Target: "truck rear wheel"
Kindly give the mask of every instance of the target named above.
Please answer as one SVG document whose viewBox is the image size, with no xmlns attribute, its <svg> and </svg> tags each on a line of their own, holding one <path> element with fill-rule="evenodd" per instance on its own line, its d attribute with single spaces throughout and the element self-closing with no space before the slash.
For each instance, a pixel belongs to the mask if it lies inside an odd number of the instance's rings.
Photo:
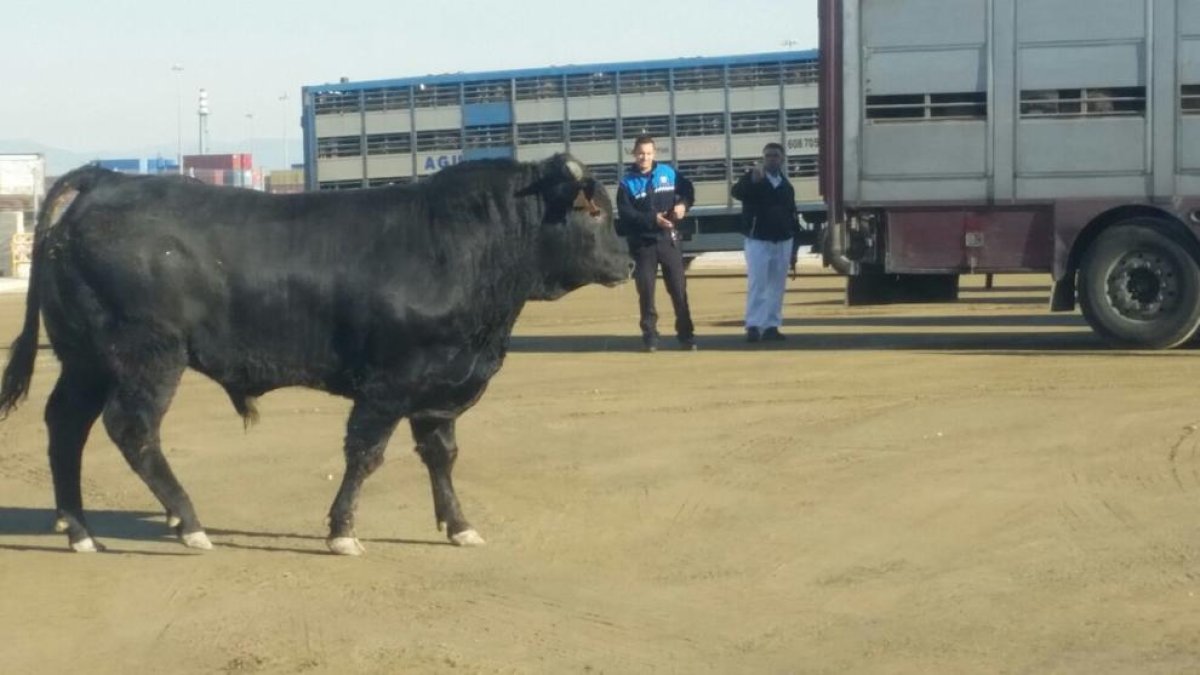
<svg viewBox="0 0 1200 675">
<path fill-rule="evenodd" d="M 1189 340 L 1200 326 L 1200 267 L 1185 246 L 1170 234 L 1165 223 L 1146 217 L 1117 225 L 1101 233 L 1086 251 L 1079 269 L 1079 302 L 1083 316 L 1097 333 L 1110 342 L 1122 346 L 1158 349 L 1171 348 Z"/>
</svg>

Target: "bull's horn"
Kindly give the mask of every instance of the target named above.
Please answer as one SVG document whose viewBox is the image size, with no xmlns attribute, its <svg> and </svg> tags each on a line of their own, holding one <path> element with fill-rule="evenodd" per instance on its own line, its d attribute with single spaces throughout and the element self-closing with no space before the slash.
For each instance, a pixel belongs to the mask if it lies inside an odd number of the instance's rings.
<svg viewBox="0 0 1200 675">
<path fill-rule="evenodd" d="M 579 162 L 573 159 L 569 159 L 565 162 L 568 170 L 572 176 L 577 181 L 584 179 L 584 168 Z"/>
</svg>

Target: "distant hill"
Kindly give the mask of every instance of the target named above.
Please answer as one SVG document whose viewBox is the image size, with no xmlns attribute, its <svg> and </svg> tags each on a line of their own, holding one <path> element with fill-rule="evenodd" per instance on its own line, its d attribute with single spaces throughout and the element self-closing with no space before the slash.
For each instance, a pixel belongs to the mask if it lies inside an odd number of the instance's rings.
<svg viewBox="0 0 1200 675">
<path fill-rule="evenodd" d="M 0 153 L 34 153 L 41 154 L 46 158 L 48 175 L 59 175 L 75 167 L 96 158 L 88 154 L 78 153 L 28 140 L 10 140 L 0 139 Z"/>
<path fill-rule="evenodd" d="M 175 147 L 120 148 L 101 152 L 79 152 L 52 146 L 35 141 L 20 139 L 10 140 L 0 139 L 0 153 L 40 153 L 46 158 L 48 175 L 57 176 L 85 163 L 98 159 L 174 157 Z M 257 138 L 235 142 L 214 142 L 211 152 L 215 154 L 249 152 L 253 154 L 255 167 L 269 170 L 285 168 L 283 144 L 281 138 Z M 288 163 L 302 163 L 302 142 L 296 139 L 289 139 L 287 157 Z M 185 154 L 192 154 L 196 149 L 184 147 Z"/>
</svg>

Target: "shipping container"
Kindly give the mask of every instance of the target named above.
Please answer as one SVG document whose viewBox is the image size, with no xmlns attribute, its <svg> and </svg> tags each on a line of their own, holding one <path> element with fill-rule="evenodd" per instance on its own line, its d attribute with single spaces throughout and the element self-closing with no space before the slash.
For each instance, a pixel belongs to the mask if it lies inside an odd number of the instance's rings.
<svg viewBox="0 0 1200 675">
<path fill-rule="evenodd" d="M 276 170 L 269 173 L 269 179 L 273 185 L 291 185 L 295 184 L 304 185 L 304 174 L 303 170 Z"/>
<path fill-rule="evenodd" d="M 173 161 L 169 159 L 160 157 L 146 159 L 145 172 L 149 174 L 167 174 L 178 173 L 178 165 Z"/>
<path fill-rule="evenodd" d="M 277 193 L 295 193 L 304 191 L 304 172 L 300 170 L 277 170 L 269 172 L 266 178 L 266 183 L 265 187 L 268 192 Z"/>
<path fill-rule="evenodd" d="M 185 155 L 183 161 L 185 169 L 190 168 L 208 170 L 231 170 L 237 168 L 241 161 L 240 155 L 230 154 L 206 154 L 204 155 Z"/>
<path fill-rule="evenodd" d="M 220 169 L 210 169 L 190 168 L 184 173 L 207 184 L 214 185 L 225 185 L 227 171 Z"/>
<path fill-rule="evenodd" d="M 44 193 L 46 180 L 45 173 L 45 160 L 41 154 L 0 154 L 0 195 L 20 195 L 40 198 Z"/>
<path fill-rule="evenodd" d="M 143 173 L 142 159 L 132 158 L 122 158 L 120 159 L 99 159 L 92 162 L 96 166 L 114 171 L 125 173 Z"/>
<path fill-rule="evenodd" d="M 47 189 L 47 178 L 45 174 L 45 161 L 42 154 L 0 154 L 0 211 L 13 211 L 27 214 L 27 219 L 31 221 Z"/>
</svg>

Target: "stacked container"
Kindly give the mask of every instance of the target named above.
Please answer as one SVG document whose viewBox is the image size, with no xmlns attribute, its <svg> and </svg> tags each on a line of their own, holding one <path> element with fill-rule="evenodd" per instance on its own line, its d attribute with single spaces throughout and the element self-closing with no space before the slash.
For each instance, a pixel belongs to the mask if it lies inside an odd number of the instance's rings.
<svg viewBox="0 0 1200 675">
<path fill-rule="evenodd" d="M 267 178 L 266 188 L 268 192 L 280 194 L 285 193 L 298 193 L 304 191 L 304 170 L 294 169 L 292 170 L 281 170 L 271 171 Z"/>
<path fill-rule="evenodd" d="M 185 173 L 209 184 L 262 190 L 261 172 L 254 170 L 251 153 L 234 153 L 227 154 L 186 155 L 183 159 Z"/>
<path fill-rule="evenodd" d="M 142 173 L 142 160 L 134 158 L 121 159 L 98 159 L 93 162 L 96 166 L 118 172 L 135 174 Z"/>
</svg>

